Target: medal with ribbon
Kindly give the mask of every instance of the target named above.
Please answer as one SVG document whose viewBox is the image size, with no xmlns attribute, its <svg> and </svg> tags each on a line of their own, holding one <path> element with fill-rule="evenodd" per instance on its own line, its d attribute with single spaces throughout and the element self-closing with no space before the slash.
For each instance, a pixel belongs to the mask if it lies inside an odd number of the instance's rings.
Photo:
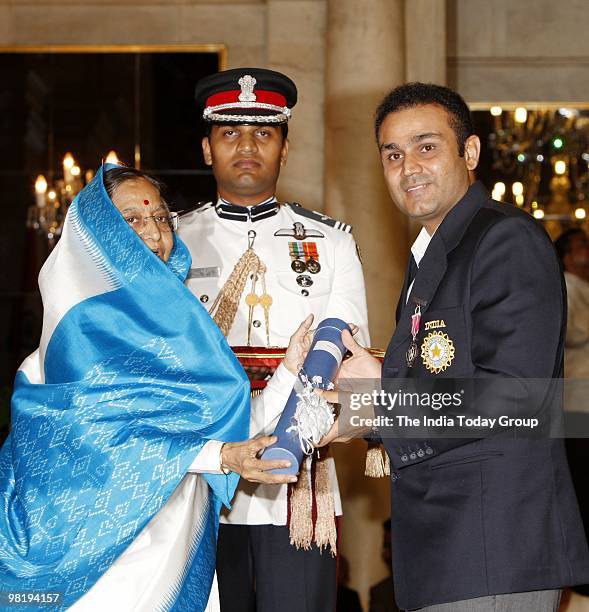
<svg viewBox="0 0 589 612">
<path fill-rule="evenodd" d="M 290 267 L 298 274 L 305 272 L 309 272 L 312 274 L 316 274 L 321 270 L 321 266 L 319 262 L 319 256 L 316 242 L 302 242 L 298 241 L 289 243 L 289 251 L 292 262 Z"/>
<path fill-rule="evenodd" d="M 416 358 L 418 354 L 418 348 L 416 340 L 419 332 L 421 317 L 421 305 L 417 303 L 414 314 L 411 317 L 411 331 L 412 339 L 406 353 L 406 361 L 409 368 L 413 367 Z"/>
</svg>

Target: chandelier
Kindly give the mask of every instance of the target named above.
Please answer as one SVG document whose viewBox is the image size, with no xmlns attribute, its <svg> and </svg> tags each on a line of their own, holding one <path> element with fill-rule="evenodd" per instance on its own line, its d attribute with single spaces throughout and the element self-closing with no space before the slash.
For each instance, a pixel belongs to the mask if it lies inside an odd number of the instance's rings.
<svg viewBox="0 0 589 612">
<path fill-rule="evenodd" d="M 537 218 L 552 223 L 560 226 L 585 220 L 589 204 L 589 112 L 572 108 L 544 109 L 530 109 L 522 106 L 507 110 L 499 106 L 490 107 L 493 124 L 488 143 L 492 154 L 493 170 L 507 179 L 495 182 L 492 198 L 499 200 L 511 200 Z"/>
<path fill-rule="evenodd" d="M 28 207 L 26 225 L 28 229 L 33 229 L 46 239 L 49 250 L 52 250 L 61 234 L 67 211 L 71 203 L 84 185 L 91 181 L 94 175 L 92 170 L 86 171 L 83 176 L 80 166 L 76 162 L 72 154 L 68 151 L 63 160 L 63 177 L 57 180 L 50 186 L 44 175 L 38 175 L 34 184 L 35 204 Z M 114 151 L 109 151 L 105 161 L 109 163 L 119 163 L 118 157 Z"/>
</svg>

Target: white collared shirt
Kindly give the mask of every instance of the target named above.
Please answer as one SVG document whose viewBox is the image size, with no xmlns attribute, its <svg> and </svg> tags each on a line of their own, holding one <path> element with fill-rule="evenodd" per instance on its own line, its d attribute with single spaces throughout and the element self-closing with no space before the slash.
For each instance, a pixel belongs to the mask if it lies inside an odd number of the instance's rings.
<svg viewBox="0 0 589 612">
<path fill-rule="evenodd" d="M 426 252 L 433 235 L 431 236 L 423 226 L 422 229 L 411 247 L 411 252 L 418 268 Z M 411 293 L 415 279 L 414 279 L 407 290 L 406 301 L 407 302 Z"/>
</svg>

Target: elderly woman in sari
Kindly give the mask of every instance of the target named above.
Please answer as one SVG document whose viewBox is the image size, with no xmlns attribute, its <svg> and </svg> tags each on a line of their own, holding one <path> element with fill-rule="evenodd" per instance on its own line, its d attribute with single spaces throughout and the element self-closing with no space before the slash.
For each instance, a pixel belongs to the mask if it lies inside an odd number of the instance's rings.
<svg viewBox="0 0 589 612">
<path fill-rule="evenodd" d="M 255 482 L 290 483 L 295 477 L 268 472 L 287 463 L 257 460 L 257 453 L 274 441 L 269 436 L 243 442 L 278 416 L 266 407 L 277 404 L 275 394 L 288 397 L 312 320 L 307 318 L 292 338 L 285 360 L 250 412 L 249 384 L 243 370 L 206 311 L 183 285 L 191 261 L 186 248 L 171 230 L 176 221 L 163 200 L 159 183 L 140 171 L 117 167 L 100 171 L 70 207 L 61 239 L 38 276 L 45 309 L 40 348 L 25 360 L 16 376 L 12 410 L 12 430 L 0 453 L 0 592 L 23 594 L 42 608 L 49 594 L 59 594 L 58 608 L 81 610 L 218 610 L 214 586 L 215 546 L 220 506 L 229 504 L 240 475 Z"/>
</svg>

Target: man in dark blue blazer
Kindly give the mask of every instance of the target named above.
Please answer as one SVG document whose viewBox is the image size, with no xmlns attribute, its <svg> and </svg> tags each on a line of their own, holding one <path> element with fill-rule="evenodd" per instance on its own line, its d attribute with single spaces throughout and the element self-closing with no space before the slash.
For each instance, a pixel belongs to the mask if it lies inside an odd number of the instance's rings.
<svg viewBox="0 0 589 612">
<path fill-rule="evenodd" d="M 549 238 L 533 218 L 515 207 L 493 201 L 480 183 L 471 181 L 481 151 L 467 105 L 458 94 L 441 86 L 409 83 L 391 91 L 376 112 L 376 134 L 387 187 L 396 206 L 423 227 L 414 245 L 397 311 L 397 324 L 382 366 L 383 387 L 393 389 L 408 379 L 429 385 L 470 378 L 487 383 L 491 393 L 461 410 L 497 419 L 513 399 L 497 390 L 511 387 L 504 380 L 531 387 L 531 379 L 550 381 L 562 377 L 566 303 L 561 271 Z M 561 588 L 589 579 L 589 554 L 561 438 L 516 436 L 511 428 L 482 428 L 463 436 L 440 437 L 430 430 L 419 439 L 402 437 L 398 429 L 379 431 L 391 460 L 392 500 L 393 570 L 397 603 L 402 609 L 444 612 L 507 610 L 534 612 L 557 611 Z M 343 336 L 354 357 L 343 365 L 340 378 L 379 377 L 376 362 L 347 335 Z M 524 410 L 547 408 L 552 416 L 561 414 L 560 396 L 548 385 L 543 399 L 533 398 Z"/>
</svg>

